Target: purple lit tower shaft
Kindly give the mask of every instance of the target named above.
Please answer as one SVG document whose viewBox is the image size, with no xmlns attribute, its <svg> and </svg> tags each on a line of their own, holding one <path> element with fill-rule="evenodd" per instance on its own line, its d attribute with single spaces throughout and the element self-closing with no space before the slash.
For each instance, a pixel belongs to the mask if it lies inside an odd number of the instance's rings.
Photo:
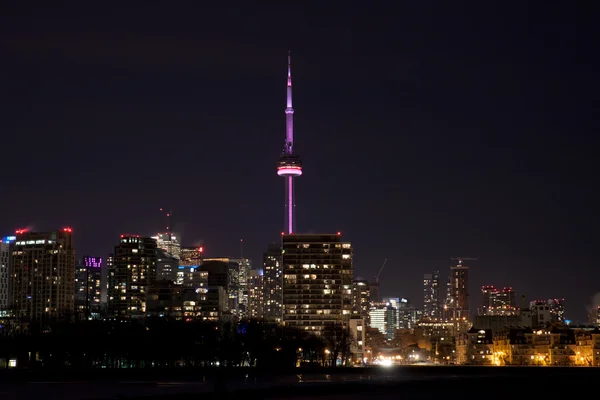
<svg viewBox="0 0 600 400">
<path fill-rule="evenodd" d="M 302 174 L 302 165 L 298 156 L 294 154 L 293 147 L 293 117 L 294 111 L 292 107 L 292 89 L 291 66 L 291 57 L 288 53 L 287 95 L 287 103 L 285 111 L 286 115 L 286 139 L 283 151 L 278 164 L 278 175 L 285 178 L 285 218 L 284 232 L 290 234 L 295 232 L 295 205 L 294 178 Z"/>
</svg>

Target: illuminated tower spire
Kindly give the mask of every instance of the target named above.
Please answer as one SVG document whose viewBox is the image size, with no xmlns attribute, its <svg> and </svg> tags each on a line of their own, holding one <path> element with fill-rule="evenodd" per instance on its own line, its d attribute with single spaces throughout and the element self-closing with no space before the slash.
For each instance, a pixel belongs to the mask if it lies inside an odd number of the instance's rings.
<svg viewBox="0 0 600 400">
<path fill-rule="evenodd" d="M 290 234 L 295 232 L 295 216 L 294 183 L 293 179 L 298 176 L 302 175 L 302 164 L 300 158 L 294 154 L 293 147 L 293 117 L 294 111 L 292 107 L 292 88 L 291 65 L 291 54 L 288 53 L 287 90 L 287 100 L 285 112 L 286 116 L 286 137 L 283 151 L 278 163 L 278 175 L 285 178 L 285 201 L 284 232 Z"/>
<path fill-rule="evenodd" d="M 286 114 L 286 145 L 285 152 L 288 154 L 293 154 L 293 117 L 294 111 L 292 107 L 292 88 L 291 65 L 291 55 L 288 51 L 288 62 L 287 85 L 287 103 L 285 112 Z"/>
</svg>

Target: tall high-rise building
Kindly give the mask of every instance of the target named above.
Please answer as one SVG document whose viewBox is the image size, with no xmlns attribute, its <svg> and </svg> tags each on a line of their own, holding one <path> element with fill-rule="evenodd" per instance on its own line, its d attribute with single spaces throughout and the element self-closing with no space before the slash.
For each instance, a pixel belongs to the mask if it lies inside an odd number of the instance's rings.
<svg viewBox="0 0 600 400">
<path fill-rule="evenodd" d="M 162 250 L 172 257 L 178 260 L 181 258 L 181 246 L 177 235 L 172 232 L 168 231 L 169 232 L 159 233 L 151 239 L 155 239 L 157 244 L 157 248 Z"/>
<path fill-rule="evenodd" d="M 85 256 L 82 261 L 76 265 L 75 286 L 75 305 L 76 313 L 81 317 L 90 318 L 92 314 L 99 314 L 102 310 L 102 301 L 101 296 L 103 280 L 102 275 L 102 258 L 96 257 Z"/>
<path fill-rule="evenodd" d="M 250 260 L 245 258 L 239 259 L 225 257 L 220 258 L 204 258 L 203 263 L 211 261 L 217 261 L 226 263 L 229 267 L 227 292 L 229 299 L 229 308 L 233 314 L 239 317 L 244 317 L 247 309 L 247 277 L 248 271 L 251 267 Z"/>
<path fill-rule="evenodd" d="M 204 320 L 211 320 L 216 321 L 223 317 L 225 312 L 230 311 L 228 301 L 228 297 L 231 269 L 231 265 L 229 262 L 217 259 L 205 260 L 202 265 L 198 267 L 196 274 L 202 277 L 205 281 L 200 290 L 204 291 L 200 304 L 200 313 L 197 315 Z"/>
<path fill-rule="evenodd" d="M 565 323 L 565 301 L 564 297 L 559 299 L 549 299 L 548 302 L 550 313 L 551 321 L 556 322 Z"/>
<path fill-rule="evenodd" d="M 351 242 L 342 242 L 340 234 L 283 234 L 282 238 L 283 304 L 283 325 L 311 331 L 319 334 L 325 327 L 345 327 L 352 312 L 353 252 Z"/>
<path fill-rule="evenodd" d="M 237 274 L 236 279 L 237 286 L 234 288 L 237 292 L 237 296 L 239 308 L 238 316 L 243 317 L 247 316 L 248 310 L 248 274 L 252 267 L 249 258 L 240 258 L 238 259 L 230 259 L 230 263 L 232 263 L 236 266 L 231 272 Z"/>
<path fill-rule="evenodd" d="M 370 290 L 369 281 L 362 279 L 358 279 L 353 281 L 353 301 L 353 315 L 357 315 L 363 317 L 367 325 L 371 324 L 370 323 L 369 315 L 370 307 Z"/>
<path fill-rule="evenodd" d="M 0 239 L 0 317 L 8 313 L 10 304 L 10 295 L 11 281 L 10 277 L 12 273 L 11 263 L 12 265 L 12 248 L 11 244 L 16 240 L 16 236 L 8 236 Z"/>
<path fill-rule="evenodd" d="M 264 273 L 263 277 L 264 293 L 263 291 L 264 312 L 263 314 L 265 319 L 276 322 L 281 322 L 282 318 L 282 282 L 281 245 L 277 244 L 270 244 L 263 256 L 263 269 Z"/>
<path fill-rule="evenodd" d="M 177 277 L 179 269 L 180 260 L 162 248 L 157 248 L 156 279 L 158 280 L 162 280 L 174 282 L 177 282 Z"/>
<path fill-rule="evenodd" d="M 134 318 L 146 316 L 146 296 L 150 288 L 156 280 L 157 245 L 155 239 L 133 235 L 121 235 L 120 242 L 115 248 L 113 265 L 109 272 L 108 302 L 109 314 L 119 318 Z"/>
<path fill-rule="evenodd" d="M 295 216 L 295 203 L 294 178 L 298 177 L 302 175 L 302 163 L 298 155 L 294 153 L 293 117 L 294 111 L 292 107 L 292 89 L 291 66 L 291 57 L 288 53 L 287 86 L 287 105 L 285 110 L 286 118 L 286 137 L 283 151 L 277 166 L 277 174 L 285 179 L 285 197 L 284 232 L 290 234 L 296 231 Z"/>
<path fill-rule="evenodd" d="M 197 266 L 202 264 L 203 256 L 203 252 L 204 250 L 202 246 L 197 247 L 182 247 L 180 255 L 181 256 L 180 261 L 180 266 Z"/>
<path fill-rule="evenodd" d="M 376 302 L 371 305 L 369 313 L 370 315 L 370 326 L 377 329 L 386 336 L 389 341 L 394 338 L 395 331 L 398 327 L 398 311 L 390 302 Z"/>
<path fill-rule="evenodd" d="M 469 283 L 468 277 L 469 267 L 463 264 L 463 259 L 459 258 L 457 264 L 450 267 L 450 273 L 448 283 L 448 290 L 446 302 L 446 309 L 448 313 L 448 317 L 452 319 L 461 319 L 470 320 L 470 308 L 468 283 Z"/>
<path fill-rule="evenodd" d="M 498 291 L 497 290 L 494 286 L 490 285 L 484 285 L 481 289 L 482 299 L 482 303 L 481 308 L 479 312 L 480 315 L 489 315 L 489 311 L 491 303 L 492 293 L 496 293 Z"/>
<path fill-rule="evenodd" d="M 485 315 L 516 315 L 518 312 L 516 292 L 510 287 L 504 287 L 501 291 L 493 286 L 488 285 L 482 287 L 481 291 L 482 293 L 482 305 L 480 310 L 480 314 Z"/>
<path fill-rule="evenodd" d="M 109 254 L 106 260 L 104 268 L 102 268 L 102 281 L 101 296 L 101 300 L 106 310 L 108 304 L 108 298 L 109 276 L 109 271 L 114 271 L 114 254 Z"/>
<path fill-rule="evenodd" d="M 440 282 L 439 271 L 435 271 L 429 274 L 424 274 L 424 284 L 423 288 L 424 292 L 424 307 L 423 312 L 424 316 L 433 319 L 441 318 L 440 289 Z"/>
<path fill-rule="evenodd" d="M 264 299 L 263 278 L 264 274 L 262 269 L 259 270 L 253 269 L 249 270 L 247 279 L 248 283 L 248 306 L 247 317 L 253 319 L 262 319 L 264 310 Z"/>
<path fill-rule="evenodd" d="M 13 251 L 11 286 L 12 309 L 16 316 L 29 318 L 34 320 L 70 318 L 74 310 L 75 278 L 75 251 L 73 245 L 72 228 L 65 228 L 59 231 L 49 232 L 32 232 L 25 230 L 17 230 Z"/>
</svg>

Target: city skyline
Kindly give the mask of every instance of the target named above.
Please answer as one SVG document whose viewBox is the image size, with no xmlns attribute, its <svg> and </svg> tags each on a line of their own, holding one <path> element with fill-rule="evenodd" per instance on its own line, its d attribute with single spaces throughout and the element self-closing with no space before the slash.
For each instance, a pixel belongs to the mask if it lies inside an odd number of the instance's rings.
<svg viewBox="0 0 600 400">
<path fill-rule="evenodd" d="M 1 71 L 12 79 L 5 82 L 1 112 L 7 148 L 27 150 L 6 152 L 4 162 L 16 172 L 5 173 L 2 206 L 9 211 L 0 222 L 0 233 L 8 235 L 27 224 L 42 232 L 73 226 L 76 253 L 106 257 L 123 232 L 153 236 L 160 228 L 156 211 L 160 205 L 172 208 L 186 246 L 201 240 L 210 256 L 238 256 L 240 239 L 244 239 L 244 252 L 257 266 L 266 244 L 281 240 L 281 181 L 273 172 L 273 161 L 281 149 L 282 59 L 290 48 L 294 53 L 298 130 L 303 133 L 297 149 L 306 163 L 306 179 L 298 180 L 298 215 L 304 232 L 341 232 L 355 246 L 355 276 L 371 280 L 384 258 L 390 259 L 382 277 L 382 295 L 421 299 L 423 273 L 448 269 L 452 255 L 469 254 L 481 259 L 470 271 L 471 292 L 484 285 L 511 286 L 530 299 L 564 297 L 572 319 L 585 320 L 586 306 L 597 291 L 592 222 L 597 215 L 589 190 L 594 163 L 591 142 L 583 133 L 590 123 L 585 114 L 590 104 L 575 102 L 571 88 L 591 78 L 592 67 L 583 69 L 572 54 L 575 33 L 555 21 L 567 21 L 573 10 L 544 8 L 530 21 L 512 15 L 511 24 L 495 19 L 480 19 L 451 6 L 436 16 L 426 6 L 414 5 L 389 13 L 377 6 L 346 10 L 359 24 L 355 26 L 324 5 L 320 17 L 312 17 L 310 4 L 305 9 L 285 6 L 275 11 L 265 7 L 252 23 L 217 7 L 211 13 L 231 18 L 223 28 L 204 18 L 199 29 L 196 12 L 177 12 L 177 18 L 164 17 L 159 27 L 136 18 L 136 7 L 80 18 L 77 10 L 24 11 L 16 5 L 1 18 L 8 34 L 0 45 L 6 57 Z M 290 26 L 288 37 L 274 36 L 284 19 Z M 524 29 L 537 32 L 532 44 L 520 39 Z M 161 18 L 161 10 L 150 7 L 143 12 L 151 19 Z M 51 22 L 53 17 L 64 22 L 59 32 Z M 108 21 L 116 28 L 110 36 L 104 28 Z"/>
</svg>

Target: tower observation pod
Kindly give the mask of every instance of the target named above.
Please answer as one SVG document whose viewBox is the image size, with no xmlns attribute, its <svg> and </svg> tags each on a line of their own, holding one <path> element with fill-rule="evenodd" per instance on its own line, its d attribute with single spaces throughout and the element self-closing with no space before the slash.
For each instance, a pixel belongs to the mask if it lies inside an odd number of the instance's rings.
<svg viewBox="0 0 600 400">
<path fill-rule="evenodd" d="M 285 110 L 286 118 L 286 137 L 283 151 L 277 165 L 277 174 L 285 179 L 285 199 L 284 232 L 290 234 L 295 232 L 295 201 L 294 178 L 302 175 L 302 163 L 298 155 L 295 154 L 293 148 L 294 143 L 293 128 L 293 117 L 294 111 L 292 107 L 292 89 L 291 66 L 291 56 L 288 52 L 287 96 L 287 105 Z"/>
</svg>

